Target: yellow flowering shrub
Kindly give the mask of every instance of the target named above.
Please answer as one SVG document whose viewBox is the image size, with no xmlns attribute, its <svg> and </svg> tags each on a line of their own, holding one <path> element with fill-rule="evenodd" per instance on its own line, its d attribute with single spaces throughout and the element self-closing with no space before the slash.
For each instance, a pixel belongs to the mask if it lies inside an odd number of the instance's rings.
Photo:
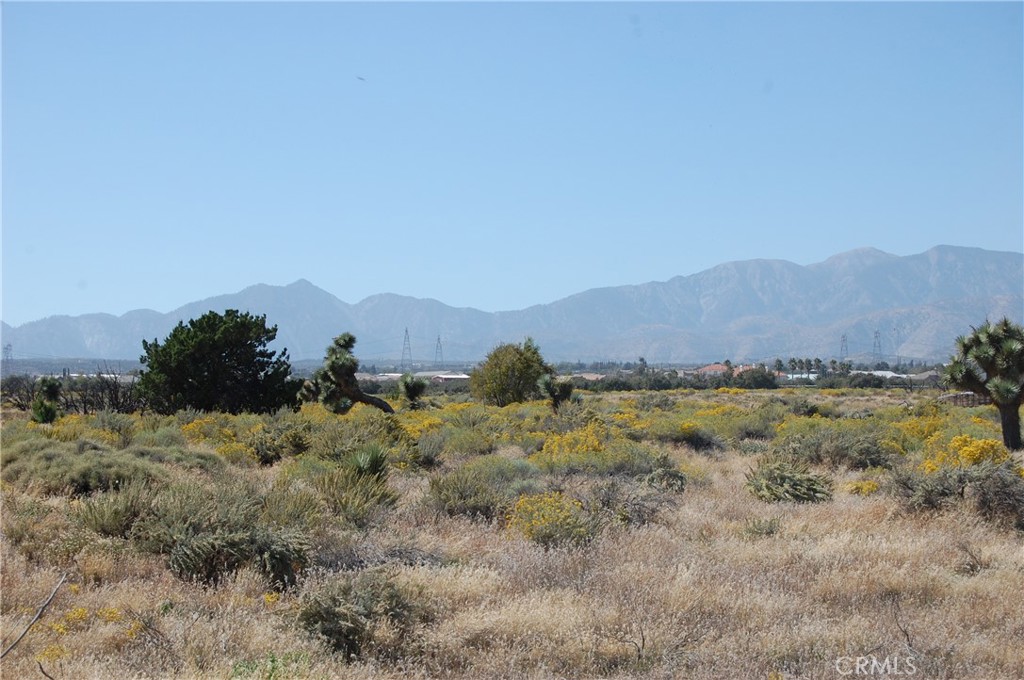
<svg viewBox="0 0 1024 680">
<path fill-rule="evenodd" d="M 600 420 L 593 420 L 584 427 L 561 434 L 555 434 L 548 437 L 545 442 L 541 452 L 553 458 L 561 456 L 569 456 L 576 454 L 602 451 L 609 435 L 607 426 Z"/>
<path fill-rule="evenodd" d="M 49 645 L 34 657 L 37 661 L 50 663 L 58 661 L 68 656 L 69 654 L 68 650 L 64 647 L 60 645 Z"/>
<path fill-rule="evenodd" d="M 258 463 L 259 461 L 255 450 L 250 445 L 235 441 L 229 441 L 215 446 L 216 453 L 223 457 L 229 462 L 239 464 Z"/>
<path fill-rule="evenodd" d="M 736 415 L 745 413 L 745 410 L 734 404 L 720 404 L 698 410 L 692 415 L 697 418 L 703 418 Z"/>
<path fill-rule="evenodd" d="M 907 418 L 895 421 L 893 425 L 905 438 L 910 440 L 909 445 L 918 447 L 935 435 L 948 425 L 947 419 L 937 415 L 926 415 Z"/>
<path fill-rule="evenodd" d="M 857 481 L 850 482 L 843 486 L 846 491 L 854 495 L 867 496 L 876 492 L 880 489 L 878 482 L 871 480 L 859 480 Z"/>
<path fill-rule="evenodd" d="M 209 439 L 215 439 L 220 433 L 221 428 L 218 427 L 217 419 L 211 416 L 205 416 L 196 419 L 189 423 L 181 426 L 182 433 L 190 444 L 199 444 L 204 442 Z"/>
<path fill-rule="evenodd" d="M 980 439 L 967 435 L 957 435 L 947 442 L 942 441 L 940 437 L 936 436 L 930 439 L 926 448 L 927 455 L 921 465 L 922 470 L 929 473 L 935 472 L 945 467 L 950 468 L 966 468 L 983 462 L 1002 463 L 1009 459 L 1009 452 L 999 439 Z"/>
<path fill-rule="evenodd" d="M 108 607 L 106 608 L 101 608 L 97 610 L 95 616 L 100 620 L 109 623 L 118 623 L 124 619 L 124 615 L 119 609 Z"/>
<path fill-rule="evenodd" d="M 400 423 L 408 436 L 413 441 L 418 441 L 423 434 L 437 431 L 444 425 L 444 421 L 427 411 L 407 411 L 400 414 L 398 418 Z"/>
<path fill-rule="evenodd" d="M 508 524 L 511 529 L 518 532 L 528 539 L 546 547 L 564 543 L 577 544 L 584 543 L 592 537 L 593 530 L 581 502 L 575 499 L 569 498 L 558 492 L 551 492 L 539 494 L 521 496 L 508 516 Z"/>
</svg>

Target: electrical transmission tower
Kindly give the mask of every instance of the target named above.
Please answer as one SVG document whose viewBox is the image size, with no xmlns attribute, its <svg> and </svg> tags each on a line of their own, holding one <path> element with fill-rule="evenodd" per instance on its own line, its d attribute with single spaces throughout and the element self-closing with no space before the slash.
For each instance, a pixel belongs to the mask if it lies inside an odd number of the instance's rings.
<svg viewBox="0 0 1024 680">
<path fill-rule="evenodd" d="M 841 337 L 841 344 L 839 360 L 844 362 L 848 355 L 848 348 L 847 335 L 843 334 Z"/>
<path fill-rule="evenodd" d="M 440 335 L 438 335 L 437 341 L 435 349 L 435 356 L 434 360 L 435 368 L 442 368 L 444 363 L 443 358 L 443 349 Z"/>
<path fill-rule="evenodd" d="M 874 330 L 874 336 L 872 354 L 874 363 L 877 364 L 881 362 L 882 358 L 881 335 L 879 330 Z"/>
<path fill-rule="evenodd" d="M 8 362 L 13 359 L 13 347 L 11 343 L 6 343 L 3 347 L 3 361 Z"/>
<path fill-rule="evenodd" d="M 408 330 L 406 327 L 404 335 L 401 364 L 401 368 L 404 373 L 407 365 L 411 368 L 412 364 L 412 360 L 410 340 Z"/>
</svg>

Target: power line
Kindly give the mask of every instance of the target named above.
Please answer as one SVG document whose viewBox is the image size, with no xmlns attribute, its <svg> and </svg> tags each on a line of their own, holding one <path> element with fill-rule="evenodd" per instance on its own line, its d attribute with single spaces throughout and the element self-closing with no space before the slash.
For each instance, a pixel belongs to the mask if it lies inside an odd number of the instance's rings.
<svg viewBox="0 0 1024 680">
<path fill-rule="evenodd" d="M 403 371 L 406 369 L 408 360 L 408 365 L 411 369 L 412 363 L 412 358 L 410 341 L 408 329 L 407 327 L 404 334 L 402 354 L 401 363 L 401 367 Z"/>
</svg>

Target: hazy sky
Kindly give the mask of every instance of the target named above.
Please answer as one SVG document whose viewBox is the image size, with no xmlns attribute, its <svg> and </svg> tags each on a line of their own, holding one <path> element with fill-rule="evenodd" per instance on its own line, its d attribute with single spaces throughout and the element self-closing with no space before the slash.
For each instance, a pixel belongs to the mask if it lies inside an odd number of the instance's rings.
<svg viewBox="0 0 1024 680">
<path fill-rule="evenodd" d="M 352 303 L 386 291 L 494 311 L 545 303 L 594 287 L 660 281 L 739 259 L 778 258 L 806 265 L 863 245 L 906 256 L 942 244 L 1024 251 L 1023 4 L 821 3 L 706 4 L 686 3 L 363 4 L 173 3 L 2 4 L 3 243 L 2 320 L 15 325 L 50 315 L 151 308 L 160 311 L 257 283 L 286 284 L 302 277 Z"/>
</svg>

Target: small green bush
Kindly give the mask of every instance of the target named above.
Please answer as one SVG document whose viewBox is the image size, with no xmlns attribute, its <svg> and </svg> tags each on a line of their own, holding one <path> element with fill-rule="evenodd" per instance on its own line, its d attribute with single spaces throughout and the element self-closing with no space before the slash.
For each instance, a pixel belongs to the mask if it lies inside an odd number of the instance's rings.
<svg viewBox="0 0 1024 680">
<path fill-rule="evenodd" d="M 749 539 L 755 539 L 771 537 L 776 535 L 781 528 L 781 518 L 777 517 L 765 518 L 758 517 L 749 519 L 745 522 L 742 532 L 743 537 Z"/>
<path fill-rule="evenodd" d="M 984 518 L 995 521 L 1006 521 L 1019 530 L 1024 530 L 1024 478 L 1021 474 L 1019 465 L 1012 460 L 999 464 L 985 462 L 974 466 L 971 470 L 972 482 L 970 488 L 970 495 L 973 507 Z"/>
<path fill-rule="evenodd" d="M 216 584 L 226 575 L 245 565 L 252 565 L 266 575 L 275 586 L 282 587 L 293 584 L 299 571 L 307 565 L 310 545 L 305 534 L 296 529 L 265 524 L 261 521 L 263 507 L 259 491 L 247 485 L 222 481 L 216 487 L 190 482 L 174 484 L 160 492 L 153 501 L 150 512 L 136 522 L 131 532 L 132 538 L 142 549 L 167 556 L 169 569 L 179 578 Z"/>
<path fill-rule="evenodd" d="M 650 436 L 657 441 L 679 445 L 686 445 L 699 452 L 706 453 L 719 451 L 725 448 L 725 441 L 714 432 L 690 422 L 681 423 L 677 418 L 656 420 L 649 432 Z"/>
<path fill-rule="evenodd" d="M 393 506 L 397 501 L 397 495 L 389 488 L 386 478 L 372 475 L 361 474 L 357 468 L 349 466 L 340 466 L 310 479 L 311 486 L 319 492 L 331 511 L 347 523 L 358 528 L 363 528 L 369 525 L 385 508 Z"/>
<path fill-rule="evenodd" d="M 366 571 L 356 574 L 336 574 L 324 582 L 310 587 L 300 598 L 298 620 L 301 626 L 310 633 L 322 639 L 347 661 L 373 655 L 381 656 L 400 655 L 409 639 L 416 623 L 428 617 L 427 610 L 417 599 L 414 593 L 400 586 L 388 574 L 378 571 Z"/>
<path fill-rule="evenodd" d="M 968 467 L 943 467 L 933 472 L 926 472 L 906 466 L 892 471 L 889 481 L 889 490 L 911 510 L 938 510 L 965 502 L 983 518 L 999 523 L 1005 522 L 1018 529 L 1024 530 L 1024 479 L 1020 474 L 1018 464 L 1010 460 L 1002 463 L 984 462 Z"/>
<path fill-rule="evenodd" d="M 93 416 L 92 427 L 113 433 L 116 437 L 116 447 L 122 449 L 127 448 L 133 441 L 136 431 L 135 421 L 130 415 L 109 411 L 102 411 Z"/>
<path fill-rule="evenodd" d="M 450 515 L 460 515 L 487 520 L 491 520 L 500 515 L 514 502 L 520 492 L 535 488 L 533 480 L 540 472 L 535 466 L 524 460 L 512 460 L 495 455 L 489 455 L 472 460 L 450 472 L 432 477 L 429 483 L 428 501 L 437 511 Z"/>
<path fill-rule="evenodd" d="M 659 490 L 676 492 L 680 493 L 684 491 L 687 485 L 688 479 L 685 473 L 679 470 L 668 467 L 659 467 L 646 475 L 643 479 L 646 484 Z"/>
<path fill-rule="evenodd" d="M 79 496 L 118 488 L 134 481 L 144 482 L 162 480 L 166 475 L 159 466 L 135 456 L 129 451 L 109 451 L 89 441 L 61 442 L 49 440 L 27 440 L 16 444 L 4 452 L 2 464 L 2 479 L 22 489 L 31 487 L 49 495 L 67 493 Z"/>
<path fill-rule="evenodd" d="M 449 454 L 462 455 L 484 455 L 489 453 L 493 450 L 494 444 L 490 436 L 483 429 L 460 425 L 453 427 L 447 427 L 441 430 L 444 435 L 444 451 Z"/>
<path fill-rule="evenodd" d="M 830 480 L 823 476 L 810 473 L 805 465 L 780 458 L 767 458 L 747 473 L 745 486 L 754 496 L 766 502 L 779 502 L 783 501 L 803 503 L 828 501 L 832 499 L 832 485 Z"/>
<path fill-rule="evenodd" d="M 84 499 L 71 511 L 74 517 L 92 531 L 104 536 L 127 538 L 136 522 L 142 517 L 152 503 L 154 493 L 148 484 L 134 479 L 117 490 L 96 493 Z"/>
<path fill-rule="evenodd" d="M 924 510 L 938 510 L 954 504 L 963 498 L 966 487 L 969 481 L 969 472 L 963 468 L 944 467 L 933 473 L 928 473 L 906 466 L 892 470 L 888 484 L 890 492 L 902 501 L 907 508 L 917 511 Z"/>
</svg>

